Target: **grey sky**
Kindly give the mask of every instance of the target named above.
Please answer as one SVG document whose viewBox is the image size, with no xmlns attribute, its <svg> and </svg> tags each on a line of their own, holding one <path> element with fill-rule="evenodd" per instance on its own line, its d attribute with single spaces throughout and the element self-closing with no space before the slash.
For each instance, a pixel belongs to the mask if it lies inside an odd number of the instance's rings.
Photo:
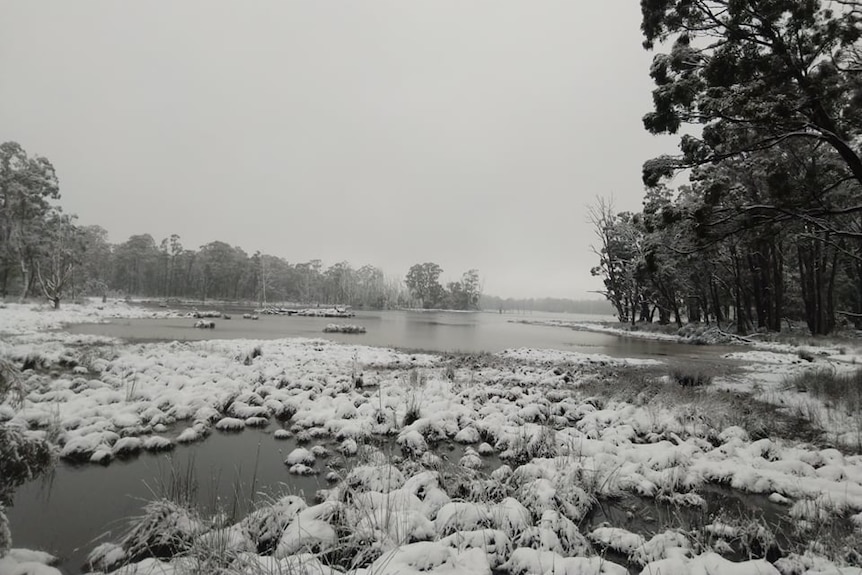
<svg viewBox="0 0 862 575">
<path fill-rule="evenodd" d="M 479 267 L 487 293 L 509 296 L 585 297 L 600 284 L 588 274 L 596 259 L 588 247 L 594 241 L 584 210 L 596 195 L 613 196 L 618 209 L 639 209 L 642 192 L 640 169 L 644 159 L 676 149 L 673 139 L 649 136 L 639 120 L 651 106 L 650 55 L 640 47 L 639 6 L 630 0 L 576 1 L 495 0 L 224 2 L 5 1 L 0 28 L 0 141 L 17 140 L 32 154 L 48 156 L 58 171 L 65 210 L 79 214 L 81 224 L 102 224 L 116 243 L 135 233 L 151 233 L 157 240 L 177 232 L 192 249 L 215 239 L 284 257 L 293 263 L 320 257 L 326 265 L 340 261 L 381 266 L 387 273 L 403 275 L 414 262 L 435 261 L 443 267 L 445 280 Z"/>
</svg>

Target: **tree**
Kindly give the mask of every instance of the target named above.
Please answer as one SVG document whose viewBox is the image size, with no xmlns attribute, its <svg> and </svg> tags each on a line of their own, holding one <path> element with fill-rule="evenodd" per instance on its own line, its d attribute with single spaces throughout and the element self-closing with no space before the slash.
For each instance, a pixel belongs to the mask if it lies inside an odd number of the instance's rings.
<svg viewBox="0 0 862 575">
<path fill-rule="evenodd" d="M 670 52 L 656 55 L 650 73 L 657 86 L 653 92 L 654 110 L 643 118 L 649 132 L 675 134 L 685 125 L 700 125 L 700 135 L 683 134 L 680 141 L 681 155 L 659 157 L 644 164 L 644 182 L 652 188 L 680 169 L 691 168 L 695 207 L 690 213 L 693 225 L 689 238 L 697 250 L 721 254 L 719 261 L 729 278 L 738 332 L 745 333 L 755 322 L 760 329 L 778 330 L 787 311 L 799 310 L 814 334 L 828 333 L 834 327 L 838 296 L 848 299 L 852 309 L 862 309 L 862 291 L 854 287 L 855 266 L 848 262 L 862 254 L 862 156 L 862 49 L 862 3 L 857 1 L 779 0 L 740 2 L 732 0 L 641 0 L 644 45 L 651 50 L 657 41 L 671 45 Z M 713 293 L 715 315 L 720 314 L 719 293 Z"/>
<path fill-rule="evenodd" d="M 31 157 L 15 142 L 0 143 L 0 293 L 4 298 L 8 293 L 10 280 L 18 270 L 21 276 L 21 300 L 25 299 L 31 290 L 34 280 L 33 270 L 44 223 L 54 209 L 51 200 L 59 199 L 59 184 L 53 167 L 47 159 L 37 156 Z"/>
<path fill-rule="evenodd" d="M 107 231 L 99 225 L 79 227 L 82 245 L 82 262 L 78 269 L 79 278 L 75 281 L 85 292 L 96 293 L 105 301 L 109 287 L 112 256 L 112 249 L 108 240 Z"/>
<path fill-rule="evenodd" d="M 356 284 L 355 300 L 353 303 L 363 306 L 383 309 L 392 304 L 388 296 L 386 286 L 384 274 L 381 269 L 371 265 L 365 265 L 355 272 Z"/>
<path fill-rule="evenodd" d="M 200 272 L 200 294 L 202 299 L 212 298 L 229 299 L 236 299 L 240 283 L 246 273 L 248 256 L 242 249 L 235 248 L 224 242 L 215 241 L 202 246 L 199 251 L 197 261 Z"/>
<path fill-rule="evenodd" d="M 862 129 L 862 117 L 859 48 L 862 16 L 855 1 L 843 3 L 856 9 L 833 10 L 818 0 L 762 0 L 754 3 L 731 0 L 641 0 L 644 47 L 653 48 L 656 42 L 673 42 L 669 53 L 655 55 L 650 73 L 657 86 L 653 92 L 654 110 L 644 117 L 644 125 L 650 132 L 675 134 L 683 124 L 701 124 L 702 137 L 682 136 L 680 157 L 662 157 L 647 163 L 644 169 L 645 182 L 651 185 L 678 169 L 700 165 L 744 153 L 765 150 L 783 142 L 798 140 L 823 142 L 844 165 L 844 177 L 862 185 L 862 160 L 853 142 Z"/>
<path fill-rule="evenodd" d="M 439 282 L 439 277 L 443 270 L 437 263 L 427 262 L 426 263 L 413 265 L 409 270 L 405 280 L 406 285 L 414 299 L 420 300 L 422 307 L 427 309 L 436 307 L 441 301 L 444 291 Z"/>
<path fill-rule="evenodd" d="M 132 235 L 126 242 L 117 246 L 115 250 L 115 261 L 114 284 L 117 289 L 124 291 L 127 295 L 148 293 L 153 294 L 159 293 L 162 284 L 160 280 L 161 272 L 158 265 L 160 253 L 153 237 L 149 234 Z"/>
<path fill-rule="evenodd" d="M 693 292 L 695 291 L 685 270 L 690 268 L 691 263 L 676 247 L 685 230 L 680 228 L 679 213 L 673 202 L 673 193 L 668 189 L 662 186 L 647 190 L 641 219 L 644 233 L 644 262 L 647 281 L 659 314 L 659 323 L 665 325 L 669 323 L 672 315 L 678 326 L 682 327 L 682 315 L 681 308 L 685 299 L 688 303 L 688 318 L 692 321 L 699 321 L 700 304 Z"/>
<path fill-rule="evenodd" d="M 599 256 L 600 264 L 591 270 L 592 276 L 602 276 L 605 289 L 601 292 L 612 304 L 616 310 L 619 321 L 635 323 L 639 309 L 643 320 L 650 316 L 645 307 L 647 301 L 644 296 L 645 264 L 643 234 L 634 215 L 628 212 L 614 214 L 612 204 L 599 198 L 596 205 L 589 208 L 589 217 L 596 235 L 601 242 L 599 248 L 593 247 L 593 251 Z"/>
<path fill-rule="evenodd" d="M 43 233 L 43 251 L 35 261 L 36 277 L 44 295 L 53 305 L 56 310 L 60 307 L 60 302 L 74 277 L 76 269 L 81 265 L 85 246 L 83 233 L 73 224 L 71 217 L 59 214 L 47 221 Z"/>
<path fill-rule="evenodd" d="M 321 286 L 323 282 L 322 273 L 322 264 L 321 260 L 316 259 L 308 262 L 297 264 L 294 266 L 297 273 L 299 284 L 297 291 L 299 298 L 302 302 L 310 303 L 313 299 L 319 302 L 322 299 Z"/>
<path fill-rule="evenodd" d="M 354 271 L 347 261 L 337 263 L 329 267 L 323 274 L 323 283 L 324 295 L 323 300 L 331 304 L 348 304 L 352 301 L 354 289 Z"/>
<path fill-rule="evenodd" d="M 478 269 L 470 269 L 462 275 L 461 283 L 465 297 L 463 309 L 478 309 L 480 300 L 482 293 L 482 287 Z"/>
</svg>

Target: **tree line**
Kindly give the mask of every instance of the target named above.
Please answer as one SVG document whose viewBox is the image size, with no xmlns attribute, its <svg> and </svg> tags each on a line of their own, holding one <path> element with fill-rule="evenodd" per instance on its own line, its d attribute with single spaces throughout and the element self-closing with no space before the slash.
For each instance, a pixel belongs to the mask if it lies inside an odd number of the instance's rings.
<svg viewBox="0 0 862 575">
<path fill-rule="evenodd" d="M 646 193 L 641 211 L 616 213 L 610 200 L 599 199 L 591 209 L 590 218 L 596 232 L 599 263 L 591 272 L 604 280 L 604 293 L 622 321 L 709 322 L 734 326 L 740 334 L 757 329 L 780 331 L 785 320 L 803 320 L 812 334 L 828 334 L 843 322 L 862 330 L 862 21 L 862 1 L 768 0 L 738 3 L 730 0 L 641 0 L 644 47 L 652 50 L 657 44 L 668 50 L 655 55 L 651 68 L 654 109 L 644 117 L 644 127 L 653 134 L 679 134 L 683 127 L 698 128 L 680 136 L 680 154 L 647 160 L 642 170 Z M 674 175 L 687 172 L 689 183 L 671 188 Z"/>
<path fill-rule="evenodd" d="M 346 260 L 327 267 L 319 260 L 297 263 L 257 251 L 252 254 L 221 241 L 210 242 L 194 250 L 185 246 L 177 233 L 157 242 L 150 234 L 131 235 L 124 243 L 111 244 L 106 230 L 98 225 L 78 226 L 74 216 L 64 213 L 60 204 L 59 182 L 53 166 L 45 157 L 29 155 L 17 142 L 0 143 L 0 297 L 4 299 L 16 293 L 22 301 L 32 296 L 44 296 L 59 308 L 61 299 L 83 295 L 108 295 L 215 300 L 342 305 L 371 308 L 442 307 L 453 309 L 477 309 L 481 288 L 477 269 L 468 271 L 460 280 L 439 285 L 442 268 L 434 263 L 417 264 L 408 271 L 407 281 L 386 275 L 381 268 L 368 264 L 355 269 Z"/>
<path fill-rule="evenodd" d="M 614 314 L 614 310 L 608 301 L 600 299 L 580 300 L 547 297 L 543 298 L 507 298 L 491 295 L 482 294 L 479 303 L 481 309 L 503 312 L 533 312 L 586 314 L 610 316 Z"/>
</svg>

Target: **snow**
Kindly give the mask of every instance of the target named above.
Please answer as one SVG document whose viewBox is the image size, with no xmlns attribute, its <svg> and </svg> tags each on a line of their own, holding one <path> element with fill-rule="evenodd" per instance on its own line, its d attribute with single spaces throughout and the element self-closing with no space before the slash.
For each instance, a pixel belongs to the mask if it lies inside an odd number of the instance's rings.
<svg viewBox="0 0 862 575">
<path fill-rule="evenodd" d="M 215 426 L 217 430 L 224 431 L 240 431 L 246 426 L 245 422 L 241 419 L 230 417 L 224 417 L 217 422 Z"/>
<path fill-rule="evenodd" d="M 471 531 L 460 531 L 440 540 L 440 542 L 461 552 L 470 549 L 481 549 L 485 554 L 491 568 L 496 570 L 504 563 L 512 552 L 512 543 L 508 536 L 502 531 L 490 529 Z"/>
<path fill-rule="evenodd" d="M 317 473 L 316 469 L 310 466 L 306 465 L 302 463 L 297 463 L 290 466 L 288 470 L 289 473 L 294 475 L 305 476 L 318 474 Z"/>
<path fill-rule="evenodd" d="M 283 558 L 296 553 L 301 550 L 314 551 L 325 551 L 336 545 L 338 539 L 334 528 L 327 522 L 317 519 L 301 519 L 297 518 L 287 526 L 282 535 L 273 556 L 277 558 Z"/>
<path fill-rule="evenodd" d="M 403 474 L 397 467 L 385 463 L 381 463 L 377 465 L 359 465 L 354 467 L 349 473 L 345 479 L 345 485 L 356 491 L 372 491 L 385 493 L 402 487 L 405 483 L 405 478 Z"/>
<path fill-rule="evenodd" d="M 600 499 L 623 496 L 649 497 L 679 505 L 702 506 L 701 489 L 712 484 L 768 498 L 801 522 L 829 522 L 843 516 L 862 523 L 862 457 L 833 449 L 823 449 L 792 439 L 753 439 L 733 414 L 722 414 L 710 405 L 584 397 L 579 388 L 589 382 L 589 366 L 652 368 L 660 362 L 549 350 L 511 349 L 491 357 L 485 366 L 448 376 L 442 357 L 308 339 L 127 344 L 40 330 L 40 326 L 144 312 L 113 304 L 95 314 L 73 308 L 47 320 L 37 319 L 52 314 L 12 305 L 0 310 L 0 326 L 11 335 L 0 340 L 0 354 L 12 358 L 41 357 L 48 368 L 24 373 L 28 392 L 21 410 L 0 405 L 0 419 L 39 434 L 56 427 L 61 458 L 107 463 L 116 457 L 203 440 L 214 430 L 235 431 L 280 419 L 286 429 L 277 429 L 272 437 L 335 442 L 328 464 L 351 460 L 332 477 L 345 479 L 322 494 L 325 503 L 309 508 L 299 499 L 283 499 L 233 525 L 223 525 L 197 537 L 201 543 L 229 548 L 246 562 L 245 573 L 261 567 L 313 570 L 312 555 L 339 545 L 335 520 L 346 516 L 354 533 L 373 544 L 382 556 L 356 573 L 490 573 L 490 569 L 519 573 L 621 573 L 622 566 L 596 558 L 578 525 Z M 775 568 L 763 561 L 730 562 L 713 553 L 695 556 L 689 538 L 673 529 L 649 537 L 611 524 L 594 527 L 587 536 L 598 546 L 621 553 L 650 573 L 773 573 Z M 746 366 L 742 376 L 719 377 L 702 396 L 729 390 L 791 409 L 810 405 L 812 414 L 823 414 L 826 406 L 781 385 L 784 378 L 812 365 L 783 350 L 754 348 L 724 358 Z M 435 470 L 456 463 L 443 460 L 437 442 L 469 444 L 457 465 L 469 496 L 451 491 Z M 294 449 L 284 460 L 291 474 L 311 474 L 318 459 L 330 456 L 330 450 L 316 445 Z M 177 572 L 177 562 L 146 560 L 124 567 L 125 573 Z M 391 436 L 407 458 L 368 451 L 369 438 Z M 858 431 L 854 422 L 834 415 L 823 425 L 836 439 Z M 480 476 L 476 470 L 489 462 L 480 456 L 496 453 L 509 464 Z M 275 557 L 260 557 L 253 544 L 267 538 L 278 544 Z M 421 399 L 420 418 L 405 427 L 402 417 L 416 396 Z M 404 383 L 418 366 L 422 372 L 421 394 Z M 714 522 L 708 529 L 716 535 L 732 536 L 734 526 Z M 120 550 L 106 546 L 100 554 L 104 562 L 120 560 Z M 357 365 L 372 390 L 353 385 Z M 814 572 L 831 568 L 812 558 L 804 567 Z M 248 365 L 242 360 L 254 346 L 263 352 Z M 832 366 L 832 356 L 817 356 L 815 363 Z M 71 358 L 78 365 L 64 370 L 57 367 Z M 172 442 L 170 429 L 182 429 Z"/>
<path fill-rule="evenodd" d="M 401 449 L 414 455 L 420 455 L 428 449 L 427 443 L 421 433 L 415 429 L 407 429 L 399 434 L 397 441 L 397 443 Z"/>
<path fill-rule="evenodd" d="M 449 534 L 458 531 L 469 531 L 489 526 L 491 522 L 490 509 L 482 503 L 463 501 L 465 502 L 450 502 L 442 506 L 436 515 L 435 526 L 438 533 L 443 534 Z"/>
<path fill-rule="evenodd" d="M 254 544 L 243 530 L 241 525 L 237 524 L 226 528 L 216 528 L 200 535 L 196 539 L 195 544 L 201 548 L 206 549 L 217 549 L 219 553 L 232 554 L 243 551 L 252 551 L 254 548 Z"/>
<path fill-rule="evenodd" d="M 594 530 L 589 534 L 589 538 L 602 546 L 627 555 L 633 554 L 635 550 L 644 546 L 646 542 L 642 536 L 631 532 L 623 528 L 607 527 L 601 527 Z"/>
<path fill-rule="evenodd" d="M 137 437 L 124 437 L 117 440 L 114 444 L 112 450 L 114 456 L 127 456 L 138 452 L 142 449 L 143 443 L 141 439 Z"/>
<path fill-rule="evenodd" d="M 472 575 L 491 575 L 491 568 L 488 562 L 487 556 L 482 549 L 474 548 L 460 551 L 442 542 L 418 542 L 402 546 L 382 555 L 364 572 L 368 575 L 463 575 L 468 573 Z"/>
<path fill-rule="evenodd" d="M 516 536 L 532 525 L 532 518 L 530 512 L 516 499 L 511 497 L 507 497 L 493 507 L 490 512 L 493 525 L 511 537 Z"/>
<path fill-rule="evenodd" d="M 128 556 L 125 550 L 121 545 L 110 542 L 106 542 L 96 546 L 89 554 L 87 558 L 87 564 L 100 571 L 112 571 L 126 560 Z"/>
<path fill-rule="evenodd" d="M 471 444 L 478 443 L 480 439 L 480 435 L 478 431 L 473 427 L 465 427 L 455 434 L 454 441 L 461 443 L 467 444 Z"/>
<path fill-rule="evenodd" d="M 0 335 L 26 335 L 60 328 L 64 325 L 79 323 L 101 323 L 115 319 L 180 317 L 176 313 L 168 311 L 153 311 L 118 300 L 109 300 L 103 305 L 99 299 L 91 298 L 86 304 L 79 304 L 63 302 L 60 309 L 54 310 L 49 304 L 27 304 L 5 303 L 2 311 L 2 322 L 0 322 Z"/>
<path fill-rule="evenodd" d="M 303 448 L 297 448 L 290 452 L 285 461 L 285 464 L 290 465 L 302 464 L 311 465 L 315 463 L 316 459 L 314 455 L 310 450 Z"/>
<path fill-rule="evenodd" d="M 142 445 L 145 450 L 150 451 L 164 451 L 172 449 L 174 447 L 174 443 L 170 439 L 159 436 L 152 436 L 145 439 Z"/>
<path fill-rule="evenodd" d="M 346 456 L 350 456 L 355 455 L 358 451 L 358 445 L 355 439 L 349 438 L 343 441 L 339 447 L 339 451 Z"/>
<path fill-rule="evenodd" d="M 519 548 L 514 550 L 508 562 L 503 565 L 501 569 L 513 575 L 626 575 L 627 571 L 625 567 L 600 557 L 564 557 L 552 551 L 545 551 L 527 548 Z"/>
<path fill-rule="evenodd" d="M 549 349 L 539 349 L 521 348 L 504 350 L 498 354 L 501 358 L 511 359 L 536 364 L 564 364 L 587 365 L 617 366 L 628 365 L 637 366 L 660 365 L 661 361 L 650 359 L 622 358 L 616 358 L 601 354 L 589 354 Z"/>
<path fill-rule="evenodd" d="M 691 559 L 676 557 L 663 559 L 647 564 L 640 573 L 646 575 L 660 573 L 670 575 L 679 575 L 700 574 L 709 575 L 713 574 L 742 575 L 780 575 L 779 571 L 771 564 L 764 560 L 751 560 L 739 562 L 732 562 L 715 553 L 706 553 Z"/>
<path fill-rule="evenodd" d="M 0 558 L 0 575 L 62 575 L 61 571 L 49 565 L 58 561 L 55 557 L 47 553 L 25 549 L 19 549 L 13 548 L 4 556 Z"/>
</svg>

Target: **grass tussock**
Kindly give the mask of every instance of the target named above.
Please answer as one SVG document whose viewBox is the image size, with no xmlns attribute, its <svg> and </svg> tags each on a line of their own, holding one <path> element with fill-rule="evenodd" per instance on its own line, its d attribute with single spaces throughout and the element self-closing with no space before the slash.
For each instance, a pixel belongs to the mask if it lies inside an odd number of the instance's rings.
<svg viewBox="0 0 862 575">
<path fill-rule="evenodd" d="M 701 387 L 710 385 L 713 380 L 713 374 L 703 370 L 690 370 L 679 368 L 674 368 L 669 375 L 671 380 L 684 387 Z"/>
<path fill-rule="evenodd" d="M 427 377 L 425 373 L 418 369 L 413 369 L 409 372 L 407 386 L 409 391 L 406 397 L 405 413 L 402 422 L 404 426 L 410 425 L 422 417 L 422 407 L 424 390 L 427 384 Z"/>
<path fill-rule="evenodd" d="M 776 407 L 744 395 L 715 389 L 707 385 L 683 385 L 672 375 L 663 375 L 659 370 L 637 370 L 629 369 L 610 370 L 586 382 L 578 388 L 579 399 L 593 405 L 600 409 L 613 402 L 625 402 L 646 410 L 653 423 L 653 431 L 661 433 L 669 420 L 678 421 L 683 427 L 686 434 L 709 438 L 716 436 L 723 430 L 732 426 L 742 427 L 754 440 L 765 437 L 793 437 L 798 431 L 798 421 L 780 413 Z M 700 374 L 701 381 L 712 380 L 712 372 L 704 370 Z M 696 377 L 698 372 L 682 372 L 691 377 Z"/>
<path fill-rule="evenodd" d="M 839 372 L 833 369 L 822 368 L 805 371 L 794 376 L 787 381 L 787 386 L 801 393 L 807 393 L 823 401 L 829 407 L 839 409 L 849 414 L 857 414 L 862 412 L 862 369 L 856 369 L 850 372 Z"/>
</svg>

